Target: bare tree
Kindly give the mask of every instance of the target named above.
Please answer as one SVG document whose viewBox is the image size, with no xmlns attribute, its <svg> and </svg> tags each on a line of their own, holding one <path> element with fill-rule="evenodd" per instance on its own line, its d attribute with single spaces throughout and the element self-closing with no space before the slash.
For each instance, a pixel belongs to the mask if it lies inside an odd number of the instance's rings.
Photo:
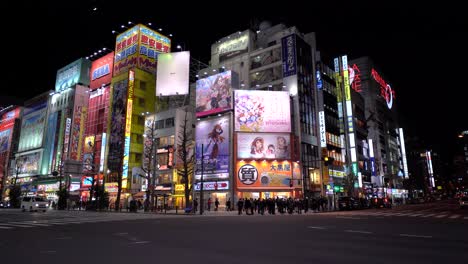
<svg viewBox="0 0 468 264">
<path fill-rule="evenodd" d="M 190 178 L 194 171 L 194 163 L 195 159 L 194 152 L 194 145 L 193 128 L 190 121 L 188 117 L 188 110 L 189 109 L 185 108 L 184 112 L 184 117 L 183 121 L 180 125 L 180 129 L 178 134 L 177 151 L 177 156 L 182 163 L 183 164 L 177 164 L 178 167 L 177 172 L 181 177 L 181 180 L 184 185 L 185 195 L 185 207 L 190 203 L 190 194 L 192 190 L 193 185 L 190 184 Z"/>
<path fill-rule="evenodd" d="M 343 178 L 343 183 L 346 190 L 347 190 L 348 196 L 353 197 L 355 193 L 355 187 L 354 187 L 356 182 L 356 178 L 354 175 L 354 173 L 350 172 L 352 173 L 348 173 L 346 177 Z"/>
<path fill-rule="evenodd" d="M 144 203 L 144 207 L 145 211 L 152 209 L 154 204 L 154 193 L 156 177 L 157 156 L 156 155 L 156 136 L 155 121 L 154 117 L 146 120 L 144 136 L 144 159 L 143 164 L 141 169 L 145 174 L 140 176 L 147 180 L 148 186 L 146 192 L 146 198 Z"/>
</svg>

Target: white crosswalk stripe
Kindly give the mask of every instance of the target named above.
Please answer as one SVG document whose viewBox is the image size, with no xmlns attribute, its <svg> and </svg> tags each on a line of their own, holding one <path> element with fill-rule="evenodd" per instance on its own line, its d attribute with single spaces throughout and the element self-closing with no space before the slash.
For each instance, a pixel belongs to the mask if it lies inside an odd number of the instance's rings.
<svg viewBox="0 0 468 264">
<path fill-rule="evenodd" d="M 389 210 L 378 212 L 380 211 L 365 211 L 367 210 L 352 212 L 340 213 L 341 215 L 345 215 L 349 217 L 354 216 L 371 216 L 379 218 L 388 217 L 402 217 L 421 218 L 448 219 L 457 220 L 462 219 L 467 221 L 468 217 L 461 214 L 458 214 L 455 212 L 444 210 L 438 212 L 436 211 L 431 211 L 427 210 L 405 210 L 387 211 Z"/>
</svg>

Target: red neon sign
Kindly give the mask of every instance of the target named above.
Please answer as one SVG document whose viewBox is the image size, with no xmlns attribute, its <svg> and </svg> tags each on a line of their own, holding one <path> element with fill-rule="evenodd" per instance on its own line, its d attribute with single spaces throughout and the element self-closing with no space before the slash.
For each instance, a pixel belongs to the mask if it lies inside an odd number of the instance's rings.
<svg viewBox="0 0 468 264">
<path fill-rule="evenodd" d="M 395 92 L 391 87 L 390 85 L 385 82 L 375 69 L 371 69 L 371 74 L 375 81 L 380 84 L 380 94 L 386 101 L 388 108 L 391 109 L 393 104 L 393 100 L 396 98 L 395 93 Z"/>
<path fill-rule="evenodd" d="M 362 91 L 361 86 L 361 77 L 360 79 L 361 74 L 360 70 L 355 63 L 354 65 L 353 63 L 352 69 L 350 66 L 349 69 L 350 76 L 349 78 L 350 84 L 352 89 L 357 92 L 361 92 Z"/>
</svg>

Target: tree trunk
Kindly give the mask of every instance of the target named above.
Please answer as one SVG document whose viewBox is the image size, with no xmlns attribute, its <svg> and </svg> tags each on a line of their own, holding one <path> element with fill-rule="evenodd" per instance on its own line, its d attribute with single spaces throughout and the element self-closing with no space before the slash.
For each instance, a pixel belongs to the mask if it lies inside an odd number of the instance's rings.
<svg viewBox="0 0 468 264">
<path fill-rule="evenodd" d="M 122 176 L 123 175 L 119 174 L 118 179 L 118 190 L 116 199 L 115 204 L 115 211 L 119 211 L 120 209 L 120 202 L 122 187 Z"/>
</svg>

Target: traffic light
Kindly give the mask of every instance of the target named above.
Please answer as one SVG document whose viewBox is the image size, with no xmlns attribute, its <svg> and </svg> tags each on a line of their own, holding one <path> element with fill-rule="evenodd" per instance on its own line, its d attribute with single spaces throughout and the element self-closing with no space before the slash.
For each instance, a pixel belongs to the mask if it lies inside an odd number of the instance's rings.
<svg viewBox="0 0 468 264">
<path fill-rule="evenodd" d="M 335 158 L 326 156 L 322 158 L 324 162 L 325 167 L 326 166 L 330 166 L 328 165 L 333 164 L 334 159 Z"/>
</svg>

